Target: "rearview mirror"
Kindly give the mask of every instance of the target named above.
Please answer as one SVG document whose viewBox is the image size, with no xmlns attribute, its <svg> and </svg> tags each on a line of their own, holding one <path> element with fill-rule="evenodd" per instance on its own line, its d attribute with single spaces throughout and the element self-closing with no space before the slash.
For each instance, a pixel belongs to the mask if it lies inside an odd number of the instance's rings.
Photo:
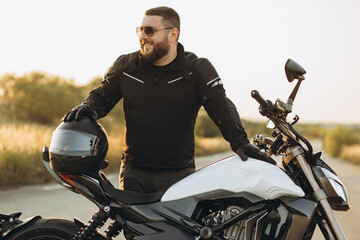
<svg viewBox="0 0 360 240">
<path fill-rule="evenodd" d="M 305 79 L 305 77 L 303 76 L 306 72 L 299 64 L 294 61 L 290 59 L 288 59 L 285 65 L 285 70 L 286 76 L 289 82 L 291 82 L 295 79 L 301 80 L 300 81 Z"/>
</svg>

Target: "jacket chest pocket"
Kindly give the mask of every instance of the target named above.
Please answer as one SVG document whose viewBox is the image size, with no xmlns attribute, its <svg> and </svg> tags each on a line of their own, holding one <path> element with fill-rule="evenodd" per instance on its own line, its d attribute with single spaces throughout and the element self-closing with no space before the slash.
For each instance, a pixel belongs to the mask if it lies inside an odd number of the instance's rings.
<svg viewBox="0 0 360 240">
<path fill-rule="evenodd" d="M 159 92 L 161 100 L 159 101 L 168 103 L 173 108 L 177 108 L 179 109 L 192 107 L 194 99 L 196 95 L 196 86 L 190 77 L 186 79 L 181 76 L 180 77 L 176 77 L 164 82 L 162 85 L 161 91 Z"/>
<path fill-rule="evenodd" d="M 176 82 L 183 80 L 184 80 L 184 77 L 181 76 L 181 77 L 176 78 L 169 81 L 168 80 L 168 84 L 176 84 Z"/>
<path fill-rule="evenodd" d="M 144 103 L 145 105 L 147 96 L 146 98 L 147 93 L 146 88 L 148 84 L 146 84 L 146 83 L 141 76 L 135 76 L 135 75 L 124 72 L 123 73 L 123 78 L 121 86 L 122 92 L 123 93 L 124 105 L 125 110 L 135 110 L 139 113 L 138 111 L 144 108 Z"/>
</svg>

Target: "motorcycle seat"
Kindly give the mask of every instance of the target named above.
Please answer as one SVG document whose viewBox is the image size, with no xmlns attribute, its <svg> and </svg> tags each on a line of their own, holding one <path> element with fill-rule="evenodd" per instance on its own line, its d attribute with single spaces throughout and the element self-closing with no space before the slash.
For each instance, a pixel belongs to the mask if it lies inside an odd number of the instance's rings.
<svg viewBox="0 0 360 240">
<path fill-rule="evenodd" d="M 158 202 L 161 198 L 167 189 L 164 189 L 154 193 L 142 193 L 123 190 L 118 189 L 102 180 L 101 184 L 106 194 L 108 195 L 115 200 L 128 205 L 144 204 Z"/>
</svg>

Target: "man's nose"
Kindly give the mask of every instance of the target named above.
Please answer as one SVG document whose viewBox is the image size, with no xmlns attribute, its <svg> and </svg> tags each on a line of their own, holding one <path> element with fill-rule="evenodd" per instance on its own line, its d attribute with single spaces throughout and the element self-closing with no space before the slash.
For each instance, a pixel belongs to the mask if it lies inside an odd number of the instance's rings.
<svg viewBox="0 0 360 240">
<path fill-rule="evenodd" d="M 140 32 L 139 39 L 144 39 L 149 37 L 146 35 L 144 30 L 141 30 Z"/>
</svg>

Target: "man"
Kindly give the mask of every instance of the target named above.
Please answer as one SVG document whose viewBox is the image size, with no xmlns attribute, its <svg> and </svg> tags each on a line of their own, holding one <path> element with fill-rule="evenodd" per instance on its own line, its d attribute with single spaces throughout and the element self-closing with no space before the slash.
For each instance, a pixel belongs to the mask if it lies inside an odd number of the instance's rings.
<svg viewBox="0 0 360 240">
<path fill-rule="evenodd" d="M 194 125 L 199 109 L 202 105 L 219 128 L 223 136 L 230 144 L 232 149 L 244 160 L 249 156 L 268 161 L 272 161 L 249 143 L 246 133 L 243 128 L 235 106 L 226 96 L 221 80 L 215 69 L 207 59 L 199 58 L 193 53 L 184 51 L 183 47 L 178 41 L 180 30 L 180 20 L 178 15 L 173 9 L 166 7 L 157 7 L 146 11 L 141 26 L 136 29 L 140 43 L 140 51 L 120 56 L 108 70 L 100 86 L 93 90 L 81 105 L 75 107 L 64 116 L 64 121 L 70 121 L 85 116 L 96 119 L 106 116 L 122 97 L 126 123 L 126 149 L 124 153 L 120 173 L 120 183 L 121 189 L 140 192 L 154 192 L 167 188 L 179 180 L 195 171 L 194 156 Z"/>
</svg>

